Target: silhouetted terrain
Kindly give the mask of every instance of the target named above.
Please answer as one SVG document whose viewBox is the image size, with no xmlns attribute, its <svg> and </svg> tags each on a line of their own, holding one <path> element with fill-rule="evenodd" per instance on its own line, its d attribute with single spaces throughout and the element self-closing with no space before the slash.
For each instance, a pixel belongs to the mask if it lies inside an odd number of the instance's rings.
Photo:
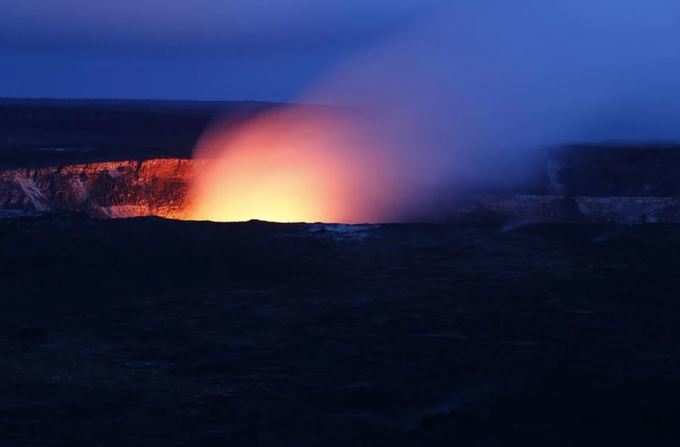
<svg viewBox="0 0 680 447">
<path fill-rule="evenodd" d="M 56 100 L 0 99 L 0 167 L 32 167 L 59 164 L 122 160 L 139 160 L 161 157 L 190 158 L 197 139 L 214 118 L 221 117 L 235 124 L 278 106 L 273 103 L 247 102 L 218 102 L 103 100 Z"/>
<path fill-rule="evenodd" d="M 435 225 L 336 226 L 178 222 L 151 218 L 101 221 L 65 215 L 48 217 L 0 220 L 0 286 L 3 310 L 0 314 L 0 438 L 3 446 L 127 445 L 168 446 L 466 445 L 676 445 L 680 430 L 675 420 L 680 408 L 680 279 L 680 227 L 669 225 L 612 226 L 602 225 L 541 225 L 505 231 L 493 226 Z"/>
<path fill-rule="evenodd" d="M 602 143 L 593 144 L 569 145 L 554 151 L 552 158 L 555 180 L 551 186 L 551 192 L 579 196 L 590 196 L 609 197 L 613 196 L 660 197 L 680 196 L 680 145 L 671 143 L 627 144 Z"/>
</svg>

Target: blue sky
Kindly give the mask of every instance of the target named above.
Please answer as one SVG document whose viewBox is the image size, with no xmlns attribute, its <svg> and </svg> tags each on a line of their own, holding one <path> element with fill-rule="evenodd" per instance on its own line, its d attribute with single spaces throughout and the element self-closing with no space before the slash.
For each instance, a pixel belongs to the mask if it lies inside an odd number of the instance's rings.
<svg viewBox="0 0 680 447">
<path fill-rule="evenodd" d="M 663 71 L 673 79 L 677 67 L 678 44 L 671 41 L 680 34 L 680 3 L 676 0 L 295 0 L 0 0 L 0 96 L 288 100 L 297 99 L 308 87 L 357 55 L 392 41 L 414 28 L 428 29 L 430 23 L 443 32 L 436 38 L 429 37 L 420 45 L 409 45 L 409 51 L 422 53 L 407 55 L 398 67 L 420 65 L 441 78 L 456 79 L 452 64 L 474 64 L 470 77 L 509 72 L 513 83 L 520 68 L 537 79 L 559 76 L 559 71 L 548 68 L 555 61 L 565 67 L 600 67 L 604 76 L 651 78 L 640 69 Z M 478 73 L 481 53 L 490 58 L 483 73 Z M 620 69 L 628 64 L 630 71 Z"/>
<path fill-rule="evenodd" d="M 353 52 L 402 29 L 445 2 L 434 0 L 150 0 L 92 1 L 88 0 L 0 0 L 0 64 L 3 68 L 0 96 L 175 98 L 214 99 L 293 100 L 307 86 Z"/>
</svg>

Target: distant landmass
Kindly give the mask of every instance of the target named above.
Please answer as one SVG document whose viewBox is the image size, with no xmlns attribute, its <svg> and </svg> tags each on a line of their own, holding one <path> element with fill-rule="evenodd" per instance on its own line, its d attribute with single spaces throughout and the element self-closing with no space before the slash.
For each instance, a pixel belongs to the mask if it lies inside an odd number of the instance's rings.
<svg viewBox="0 0 680 447">
<path fill-rule="evenodd" d="M 155 158 L 189 158 L 197 140 L 213 119 L 219 117 L 236 125 L 262 112 L 283 106 L 283 104 L 250 101 L 218 102 L 140 100 L 22 99 L 0 98 L 0 167 L 12 168 L 46 166 L 57 164 L 103 161 L 140 160 Z"/>
</svg>

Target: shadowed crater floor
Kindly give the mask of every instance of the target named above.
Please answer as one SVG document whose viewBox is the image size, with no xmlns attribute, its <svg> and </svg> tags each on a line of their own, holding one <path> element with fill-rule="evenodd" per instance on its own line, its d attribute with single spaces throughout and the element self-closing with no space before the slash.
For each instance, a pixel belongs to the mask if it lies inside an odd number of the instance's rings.
<svg viewBox="0 0 680 447">
<path fill-rule="evenodd" d="M 676 423 L 680 385 L 680 301 L 680 226 L 653 224 L 635 226 L 558 224 L 526 226 L 507 231 L 492 225 L 409 225 L 345 226 L 291 224 L 179 222 L 152 218 L 96 220 L 80 215 L 58 215 L 0 220 L 0 437 L 3 446 L 240 445 L 388 445 L 559 445 L 603 445 L 653 439 L 655 445 L 670 445 L 680 434 Z"/>
</svg>

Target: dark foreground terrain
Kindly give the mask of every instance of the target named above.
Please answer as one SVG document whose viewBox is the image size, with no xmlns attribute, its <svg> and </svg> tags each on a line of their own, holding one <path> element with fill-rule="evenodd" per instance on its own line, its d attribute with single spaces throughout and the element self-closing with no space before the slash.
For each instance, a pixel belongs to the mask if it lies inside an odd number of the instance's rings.
<svg viewBox="0 0 680 447">
<path fill-rule="evenodd" d="M 544 225 L 504 231 L 497 227 L 402 225 L 374 227 L 198 223 L 143 219 L 97 221 L 70 215 L 0 221 L 0 446 L 372 446 L 451 445 L 471 446 L 636 445 L 678 445 L 680 404 L 680 226 L 645 225 L 635 226 Z"/>
</svg>

